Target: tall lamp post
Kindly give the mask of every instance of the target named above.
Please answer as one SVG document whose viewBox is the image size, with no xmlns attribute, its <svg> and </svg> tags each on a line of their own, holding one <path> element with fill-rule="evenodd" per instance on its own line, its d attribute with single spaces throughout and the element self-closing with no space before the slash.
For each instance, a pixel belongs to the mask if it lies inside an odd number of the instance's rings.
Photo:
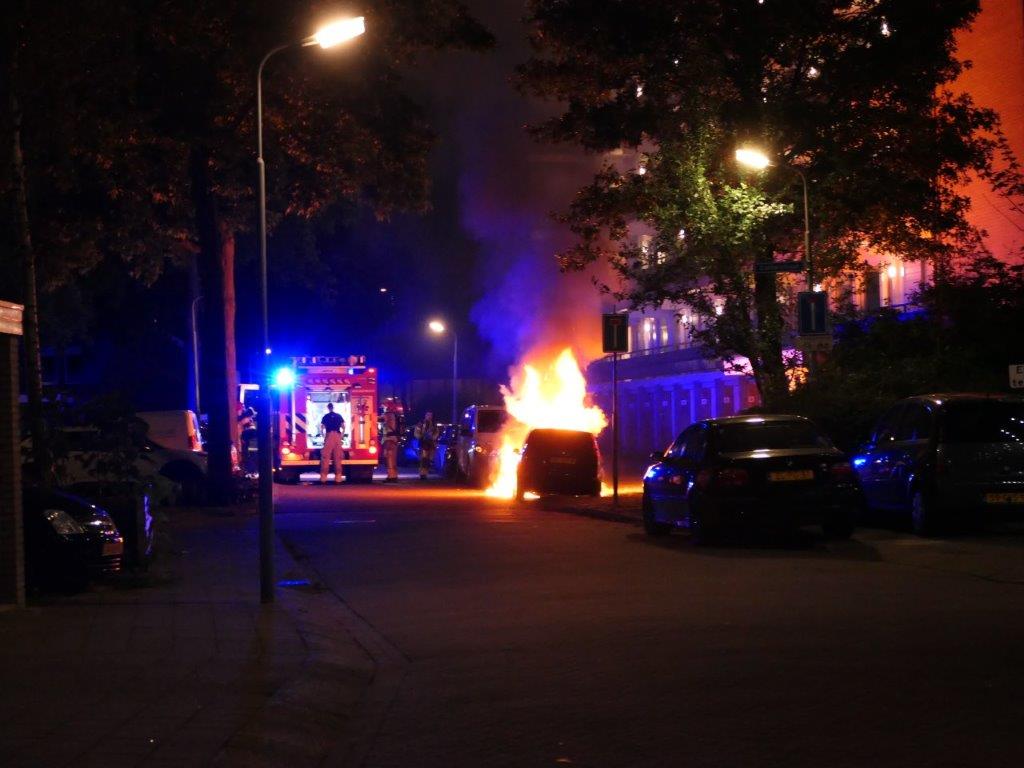
<svg viewBox="0 0 1024 768">
<path fill-rule="evenodd" d="M 798 175 L 802 185 L 804 222 L 804 257 L 807 274 L 808 289 L 813 290 L 815 285 L 813 263 L 810 241 L 809 204 L 808 186 L 805 174 L 799 168 L 786 164 L 781 166 Z M 757 148 L 744 147 L 736 150 L 735 157 L 740 164 L 757 170 L 762 170 L 773 164 L 768 156 Z"/>
<path fill-rule="evenodd" d="M 450 332 L 453 340 L 452 384 L 451 422 L 453 425 L 457 424 L 458 415 L 457 408 L 458 368 L 458 338 L 456 332 L 452 329 L 448 328 L 442 321 L 436 319 L 429 321 L 428 326 L 429 330 L 435 334 L 442 335 L 447 332 Z"/>
<path fill-rule="evenodd" d="M 324 49 L 331 48 L 365 33 L 365 21 L 363 17 L 352 17 L 338 20 L 325 25 L 313 35 L 298 42 L 280 45 L 268 51 L 259 64 L 256 76 L 256 94 L 258 197 L 258 229 L 260 284 L 260 321 L 264 354 L 263 374 L 260 391 L 257 439 L 259 462 L 259 537 L 261 602 L 268 603 L 274 600 L 273 549 L 273 472 L 271 371 L 269 357 L 272 351 L 269 338 L 267 261 L 265 165 L 263 154 L 263 118 L 262 75 L 268 60 L 276 54 L 286 50 L 317 45 Z"/>
</svg>

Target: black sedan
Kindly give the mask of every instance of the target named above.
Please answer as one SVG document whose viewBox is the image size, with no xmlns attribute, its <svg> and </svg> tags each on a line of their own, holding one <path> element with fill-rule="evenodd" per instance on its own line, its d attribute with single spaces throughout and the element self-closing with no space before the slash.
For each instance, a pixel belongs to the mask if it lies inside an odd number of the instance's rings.
<svg viewBox="0 0 1024 768">
<path fill-rule="evenodd" d="M 688 527 L 697 541 L 710 541 L 727 530 L 746 525 L 791 528 L 805 524 L 820 524 L 829 538 L 847 538 L 852 534 L 858 497 L 853 471 L 845 456 L 809 419 L 786 415 L 761 415 L 702 420 L 688 427 L 664 453 L 651 456 L 657 460 L 645 473 L 643 484 L 643 520 L 646 533 L 661 536 L 680 526 Z"/>
<path fill-rule="evenodd" d="M 582 431 L 553 429 L 535 429 L 529 433 L 522 449 L 520 462 L 517 471 L 516 499 L 522 501 L 526 493 L 600 496 L 601 491 L 600 470 L 600 458 L 594 434 Z"/>
<path fill-rule="evenodd" d="M 990 519 L 1024 518 L 1024 400 L 1006 395 L 962 394 L 921 395 L 898 402 L 884 414 L 867 442 L 852 459 L 868 506 L 897 520 L 907 519 L 915 533 L 923 536 L 940 532 L 943 528 L 976 525 Z"/>
<path fill-rule="evenodd" d="M 23 513 L 27 582 L 34 587 L 81 588 L 91 577 L 115 574 L 121 571 L 124 552 L 124 540 L 109 514 L 87 500 L 65 492 L 37 487 L 27 487 L 23 493 Z"/>
</svg>

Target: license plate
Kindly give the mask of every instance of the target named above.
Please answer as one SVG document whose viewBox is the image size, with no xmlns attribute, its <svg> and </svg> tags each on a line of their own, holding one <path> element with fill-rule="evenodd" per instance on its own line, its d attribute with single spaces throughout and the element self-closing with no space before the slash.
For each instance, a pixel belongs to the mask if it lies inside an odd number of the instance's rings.
<svg viewBox="0 0 1024 768">
<path fill-rule="evenodd" d="M 768 473 L 768 480 L 772 482 L 799 481 L 814 480 L 814 475 L 813 470 L 808 469 L 806 470 L 778 471 Z"/>
<path fill-rule="evenodd" d="M 549 460 L 554 464 L 571 465 L 576 464 L 576 459 L 569 457 L 553 457 Z"/>
<path fill-rule="evenodd" d="M 105 542 L 102 551 L 103 556 L 123 555 L 123 544 L 120 542 Z"/>
<path fill-rule="evenodd" d="M 1024 493 L 987 493 L 984 497 L 986 504 L 1019 504 L 1024 505 Z"/>
</svg>

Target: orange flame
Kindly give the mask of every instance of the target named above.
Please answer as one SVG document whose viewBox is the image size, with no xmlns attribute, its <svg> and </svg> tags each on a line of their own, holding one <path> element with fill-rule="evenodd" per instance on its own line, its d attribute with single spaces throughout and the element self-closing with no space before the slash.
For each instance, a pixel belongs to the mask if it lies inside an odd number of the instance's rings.
<svg viewBox="0 0 1024 768">
<path fill-rule="evenodd" d="M 546 428 L 581 430 L 597 435 L 607 426 L 608 420 L 600 408 L 587 402 L 586 381 L 573 352 L 566 347 L 553 361 L 542 362 L 537 360 L 524 364 L 518 376 L 513 377 L 510 387 L 500 387 L 510 419 L 503 431 L 496 478 L 486 492 L 489 497 L 513 498 L 515 494 L 517 469 L 520 458 L 518 452 L 531 429 Z"/>
</svg>

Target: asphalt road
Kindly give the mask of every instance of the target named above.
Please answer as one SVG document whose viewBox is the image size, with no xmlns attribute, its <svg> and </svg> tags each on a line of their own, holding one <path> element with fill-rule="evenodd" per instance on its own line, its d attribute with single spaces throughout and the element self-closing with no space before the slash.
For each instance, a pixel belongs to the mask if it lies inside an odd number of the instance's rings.
<svg viewBox="0 0 1024 768">
<path fill-rule="evenodd" d="M 684 533 L 653 542 L 638 527 L 546 510 L 538 502 L 519 509 L 469 491 L 409 481 L 399 486 L 280 488 L 277 527 L 285 541 L 361 619 L 381 665 L 375 715 L 364 720 L 359 764 L 369 768 L 467 766 L 1022 766 L 1024 750 L 1024 538 L 1004 535 L 936 542 L 871 531 L 837 545 L 808 534 L 790 543 L 758 542 L 704 549 L 693 546 Z"/>
</svg>

